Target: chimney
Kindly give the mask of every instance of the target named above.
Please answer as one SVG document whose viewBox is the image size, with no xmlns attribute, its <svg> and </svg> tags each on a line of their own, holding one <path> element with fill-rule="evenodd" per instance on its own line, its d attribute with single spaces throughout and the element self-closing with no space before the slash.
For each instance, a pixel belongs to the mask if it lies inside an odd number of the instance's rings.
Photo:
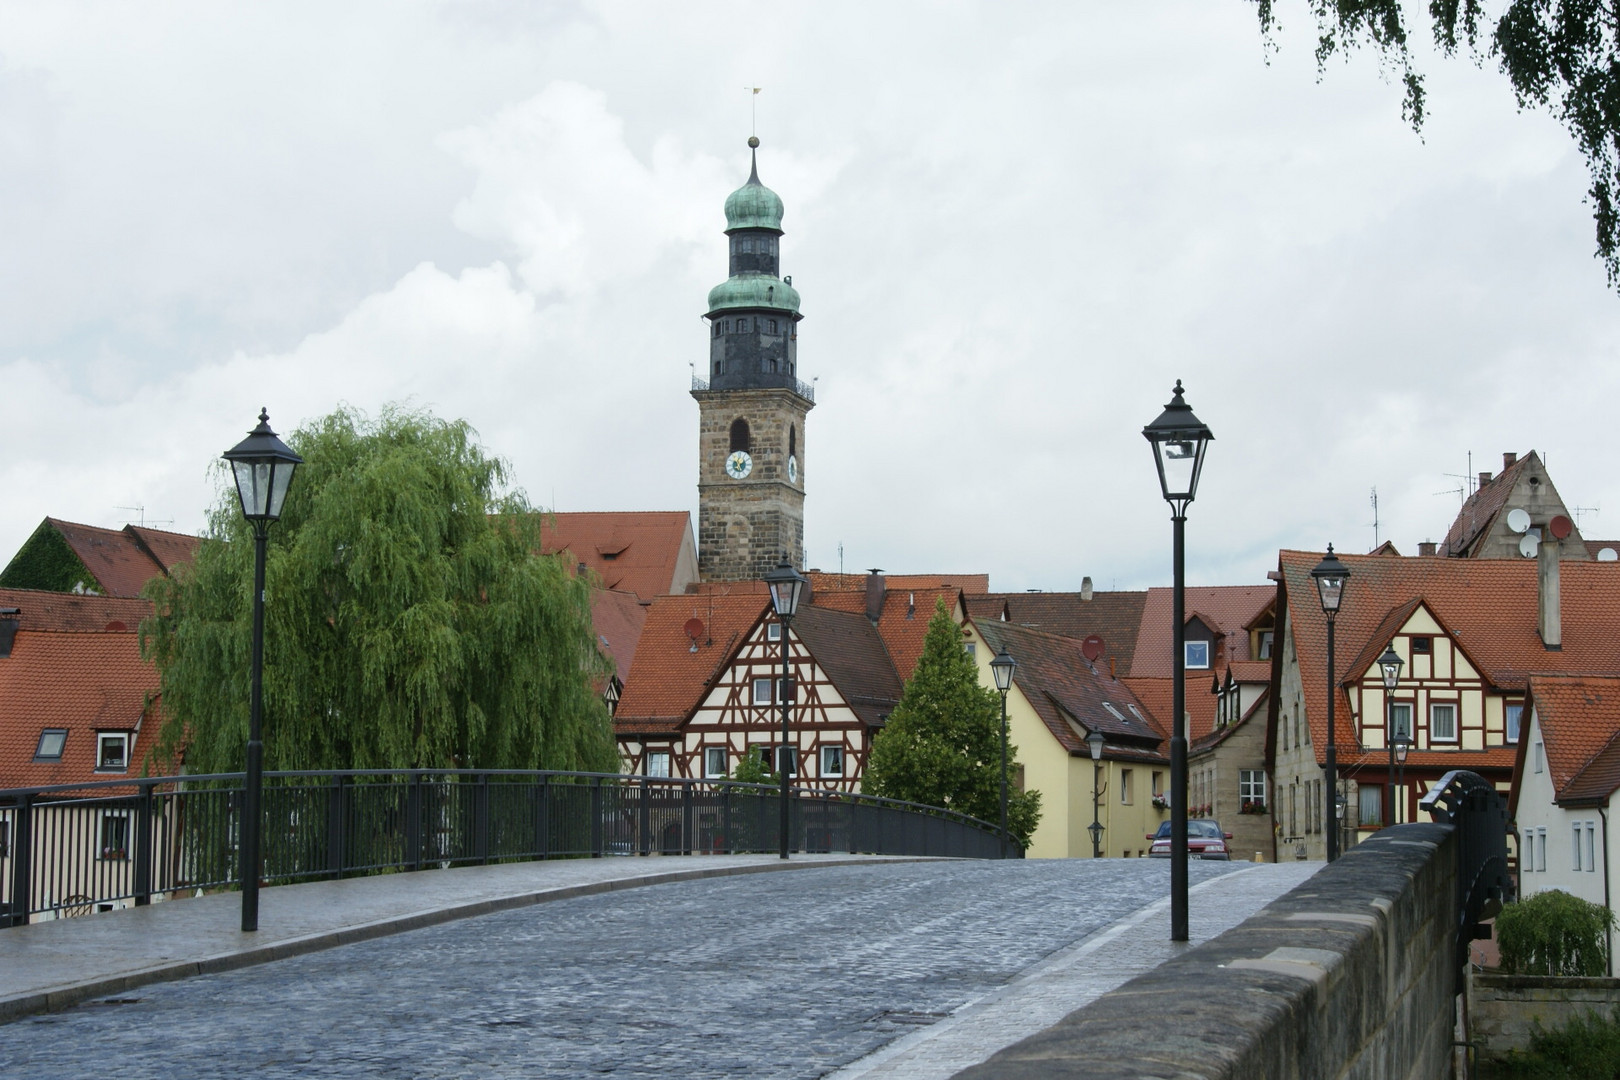
<svg viewBox="0 0 1620 1080">
<path fill-rule="evenodd" d="M 868 570 L 868 577 L 866 581 L 866 617 L 875 625 L 879 622 L 883 607 L 886 588 L 886 584 L 881 569 L 873 568 Z"/>
<path fill-rule="evenodd" d="M 9 657 L 15 636 L 20 623 L 20 609 L 14 608 L 0 608 L 0 658 Z"/>
<path fill-rule="evenodd" d="M 1478 475 L 1479 487 L 1482 488 L 1489 485 L 1492 479 L 1492 473 L 1488 471 L 1481 471 Z"/>
<path fill-rule="evenodd" d="M 1088 576 L 1084 576 L 1081 585 L 1081 601 L 1088 602 L 1093 599 L 1093 584 L 1092 579 Z"/>
<path fill-rule="evenodd" d="M 1423 541 L 1418 544 L 1418 555 L 1421 557 L 1432 557 L 1437 555 L 1437 543 L 1433 541 Z"/>
<path fill-rule="evenodd" d="M 1545 531 L 1537 555 L 1538 606 L 1538 631 L 1545 649 L 1552 651 L 1561 651 L 1560 585 L 1559 551 L 1560 545 L 1549 529 Z"/>
<path fill-rule="evenodd" d="M 1516 463 L 1517 457 L 1516 452 L 1503 452 L 1503 465 L 1504 471 L 1510 468 Z"/>
</svg>

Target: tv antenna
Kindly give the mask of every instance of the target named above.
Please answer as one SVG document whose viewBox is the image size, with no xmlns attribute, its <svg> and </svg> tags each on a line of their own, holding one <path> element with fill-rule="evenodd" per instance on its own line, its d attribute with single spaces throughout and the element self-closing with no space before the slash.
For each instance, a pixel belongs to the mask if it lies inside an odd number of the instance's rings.
<svg viewBox="0 0 1620 1080">
<path fill-rule="evenodd" d="M 1571 508 L 1571 512 L 1575 518 L 1577 526 L 1579 526 L 1584 515 L 1589 514 L 1596 515 L 1601 513 L 1601 506 L 1587 507 L 1576 506 Z"/>
<path fill-rule="evenodd" d="M 1373 517 L 1372 526 L 1374 530 L 1374 552 L 1378 549 L 1380 543 L 1379 526 L 1379 501 L 1376 486 L 1371 487 L 1370 503 L 1373 511 Z"/>
<path fill-rule="evenodd" d="M 145 517 L 146 508 L 143 503 L 130 506 L 115 506 L 115 509 L 132 512 L 138 514 L 138 520 L 126 520 L 124 524 L 134 524 L 142 528 L 159 525 L 173 525 L 173 519 L 157 520 L 149 523 Z"/>
</svg>

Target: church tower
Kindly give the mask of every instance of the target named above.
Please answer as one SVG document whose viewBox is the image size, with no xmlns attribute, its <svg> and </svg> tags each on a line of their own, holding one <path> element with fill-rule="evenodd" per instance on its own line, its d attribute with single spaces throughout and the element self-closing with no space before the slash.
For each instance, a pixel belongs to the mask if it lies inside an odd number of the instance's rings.
<svg viewBox="0 0 1620 1080">
<path fill-rule="evenodd" d="M 700 408 L 698 549 L 700 577 L 707 582 L 758 579 L 784 559 L 802 569 L 806 415 L 814 405 L 813 388 L 798 380 L 796 356 L 799 296 L 789 279 L 778 276 L 783 201 L 759 181 L 757 165 L 758 138 L 749 137 L 753 165 L 749 180 L 725 200 L 730 277 L 708 295 L 710 354 L 707 383 L 695 377 L 692 393 Z"/>
</svg>

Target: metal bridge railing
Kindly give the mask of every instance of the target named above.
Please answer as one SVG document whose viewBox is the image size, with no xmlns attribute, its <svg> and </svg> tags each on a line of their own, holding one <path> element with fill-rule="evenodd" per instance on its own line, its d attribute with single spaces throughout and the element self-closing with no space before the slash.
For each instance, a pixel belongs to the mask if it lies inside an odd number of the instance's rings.
<svg viewBox="0 0 1620 1080">
<path fill-rule="evenodd" d="M 1506 800 L 1491 783 L 1472 771 L 1454 770 L 1445 774 L 1420 801 L 1420 809 L 1429 813 L 1435 821 L 1453 825 L 1458 835 L 1456 965 L 1459 971 L 1467 961 L 1472 940 L 1489 934 L 1478 925 L 1497 914 L 1504 903 L 1514 898 L 1514 886 L 1507 855 L 1508 817 Z"/>
<path fill-rule="evenodd" d="M 779 849 L 779 789 L 773 786 L 608 774 L 493 770 L 267 772 L 263 797 L 261 882 L 270 883 L 498 862 L 603 856 L 774 853 Z M 82 785 L 0 790 L 0 927 L 240 885 L 241 871 L 238 848 L 243 774 L 114 780 Z M 1001 849 L 995 826 L 951 811 L 857 794 L 797 789 L 790 792 L 790 847 L 796 851 L 997 858 Z"/>
</svg>

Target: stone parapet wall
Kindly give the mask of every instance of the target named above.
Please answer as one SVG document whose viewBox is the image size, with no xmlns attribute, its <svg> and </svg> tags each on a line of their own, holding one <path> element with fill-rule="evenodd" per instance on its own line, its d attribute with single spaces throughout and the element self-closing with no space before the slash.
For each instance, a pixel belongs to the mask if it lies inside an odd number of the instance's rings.
<svg viewBox="0 0 1620 1080">
<path fill-rule="evenodd" d="M 1469 1015 L 1470 1037 L 1481 1059 L 1497 1058 L 1512 1050 L 1527 1049 L 1532 1033 L 1538 1028 L 1550 1031 L 1592 1013 L 1608 1019 L 1620 1003 L 1620 979 L 1533 976 L 1473 975 L 1469 985 Z"/>
<path fill-rule="evenodd" d="M 1458 972 L 1455 964 L 1456 842 L 1450 825 L 1410 824 L 1384 830 L 1235 928 L 1092 1002 L 1054 1026 L 957 1075 L 968 1080 L 1203 1078 L 1207 1080 L 1338 1080 L 1437 1080 L 1450 1075 Z"/>
</svg>

